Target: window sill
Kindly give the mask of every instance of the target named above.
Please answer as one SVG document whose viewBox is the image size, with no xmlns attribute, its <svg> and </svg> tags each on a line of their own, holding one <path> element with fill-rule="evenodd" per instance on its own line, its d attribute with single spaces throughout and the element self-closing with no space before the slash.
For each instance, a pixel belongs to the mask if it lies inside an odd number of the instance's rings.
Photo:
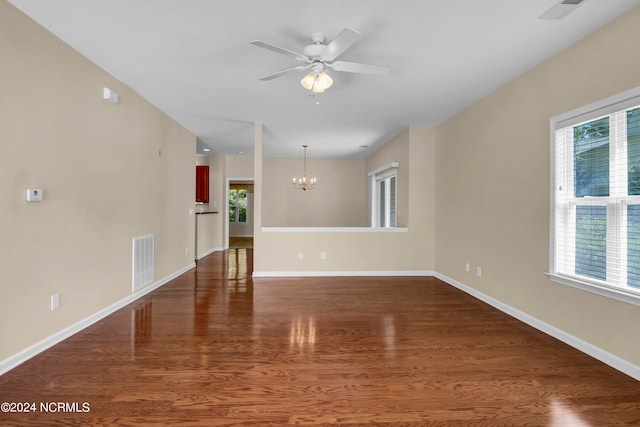
<svg viewBox="0 0 640 427">
<path fill-rule="evenodd" d="M 571 277 L 552 273 L 544 273 L 554 282 L 569 286 L 596 294 L 602 296 L 638 306 L 640 306 L 640 289 L 637 293 L 633 291 L 616 288 L 579 280 Z"/>
</svg>

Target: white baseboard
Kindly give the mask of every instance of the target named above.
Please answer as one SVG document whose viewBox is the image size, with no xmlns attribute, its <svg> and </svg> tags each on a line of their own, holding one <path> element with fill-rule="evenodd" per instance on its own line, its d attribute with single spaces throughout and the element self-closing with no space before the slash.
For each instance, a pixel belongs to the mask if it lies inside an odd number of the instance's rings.
<svg viewBox="0 0 640 427">
<path fill-rule="evenodd" d="M 329 277 L 352 276 L 387 276 L 391 277 L 396 276 L 434 276 L 434 271 L 422 270 L 376 271 L 370 271 L 365 271 L 254 271 L 252 277 L 256 278 L 265 277 Z"/>
<path fill-rule="evenodd" d="M 0 362 L 0 376 L 31 358 L 66 339 L 118 310 L 160 287 L 189 270 L 195 267 L 195 263 L 191 263 L 183 268 L 143 288 L 115 303 L 65 328 L 21 351 L 1 361 Z"/>
<path fill-rule="evenodd" d="M 303 277 L 358 276 L 433 276 L 451 285 L 509 315 L 569 345 L 640 381 L 640 367 L 568 333 L 464 284 L 437 272 L 427 270 L 407 271 L 259 271 L 253 273 L 253 277 Z M 38 354 L 98 321 L 165 284 L 187 271 L 195 267 L 195 263 L 191 263 L 178 271 L 152 284 L 103 309 L 68 327 L 5 359 L 0 362 L 0 376 Z"/>
<path fill-rule="evenodd" d="M 439 273 L 435 273 L 435 277 L 451 285 L 509 315 L 553 337 L 565 343 L 626 374 L 635 379 L 640 381 L 640 367 L 628 361 L 606 351 L 566 332 L 502 302 L 477 290 Z"/>
<path fill-rule="evenodd" d="M 215 252 L 226 250 L 224 248 L 220 247 L 214 247 L 197 256 L 196 259 L 199 260 Z"/>
</svg>

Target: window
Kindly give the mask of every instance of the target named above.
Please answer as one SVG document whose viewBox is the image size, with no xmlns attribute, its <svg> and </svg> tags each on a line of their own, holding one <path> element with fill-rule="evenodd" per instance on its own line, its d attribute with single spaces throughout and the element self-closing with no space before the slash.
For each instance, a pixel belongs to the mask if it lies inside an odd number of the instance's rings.
<svg viewBox="0 0 640 427">
<path fill-rule="evenodd" d="M 229 223 L 247 223 L 247 205 L 248 201 L 247 196 L 247 189 L 230 189 L 229 192 L 228 203 L 229 201 Z"/>
<path fill-rule="evenodd" d="M 385 227 L 387 228 L 396 227 L 397 185 L 397 173 L 398 163 L 394 162 L 381 168 L 369 173 L 372 191 L 371 195 L 372 207 L 371 211 L 372 227 Z"/>
<path fill-rule="evenodd" d="M 640 305 L 640 90 L 634 90 L 552 120 L 552 187 L 552 224 L 550 274 L 555 280 Z"/>
</svg>

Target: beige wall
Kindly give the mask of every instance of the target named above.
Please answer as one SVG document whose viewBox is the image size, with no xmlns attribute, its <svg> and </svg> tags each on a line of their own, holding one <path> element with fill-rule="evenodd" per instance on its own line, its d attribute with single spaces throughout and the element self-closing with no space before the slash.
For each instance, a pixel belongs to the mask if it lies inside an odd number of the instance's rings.
<svg viewBox="0 0 640 427">
<path fill-rule="evenodd" d="M 423 127 L 410 127 L 400 138 L 408 161 L 404 162 L 407 175 L 407 188 L 397 190 L 408 192 L 408 220 L 411 225 L 408 229 L 384 230 L 369 229 L 368 222 L 363 227 L 335 229 L 331 227 L 308 230 L 270 228 L 276 224 L 258 221 L 254 231 L 254 269 L 256 275 L 307 274 L 427 274 L 434 269 L 435 255 L 434 251 L 435 151 L 435 133 L 433 128 Z M 271 190 L 267 186 L 276 185 L 266 170 L 284 166 L 267 158 L 261 161 L 258 152 L 261 148 L 256 144 L 256 163 L 265 170 L 256 175 L 256 196 L 265 206 L 256 213 L 256 219 L 267 217 L 267 206 L 274 200 L 267 201 Z M 366 199 L 367 188 L 364 181 L 357 191 Z M 361 176 L 366 180 L 366 161 L 362 159 Z M 321 187 L 324 175 L 318 173 L 319 183 L 317 189 L 312 191 L 310 196 Z M 290 176 L 282 175 L 282 179 L 286 185 L 290 185 Z M 258 183 L 264 175 L 264 189 Z M 303 252 L 303 260 L 298 259 L 299 252 Z M 323 251 L 327 259 L 320 259 Z"/>
<path fill-rule="evenodd" d="M 0 85 L 0 289 L 0 360 L 11 356 L 102 309 L 131 295 L 132 237 L 155 234 L 155 279 L 159 280 L 189 266 L 193 260 L 194 238 L 194 216 L 189 214 L 194 205 L 194 175 L 195 137 L 147 102 L 19 12 L 5 1 L 0 3 L 0 51 L 2 66 Z M 43 188 L 44 200 L 35 204 L 25 202 L 25 188 Z M 113 105 L 102 100 L 103 85 L 120 93 L 120 104 Z M 60 309 L 50 311 L 50 296 L 60 293 Z"/>
<path fill-rule="evenodd" d="M 399 162 L 397 174 L 397 202 L 396 217 L 398 227 L 408 227 L 408 211 L 409 199 L 408 189 L 409 187 L 409 152 L 410 134 L 409 127 L 380 148 L 366 159 L 366 170 L 367 174 L 392 162 Z M 367 200 L 368 218 L 368 226 L 371 222 L 371 213 L 369 209 L 371 201 L 371 191 L 370 182 L 368 182 Z"/>
<path fill-rule="evenodd" d="M 223 209 L 225 179 L 224 178 L 225 171 L 224 156 L 218 155 L 196 156 L 196 165 L 209 165 L 209 203 L 196 205 L 196 212 L 219 212 L 216 214 L 203 214 L 197 215 L 197 254 L 198 258 L 205 256 L 214 251 L 223 249 L 224 214 Z"/>
<path fill-rule="evenodd" d="M 234 179 L 238 178 L 247 179 L 253 178 L 254 174 L 253 156 L 224 156 L 227 177 Z"/>
<path fill-rule="evenodd" d="M 253 235 L 253 222 L 239 227 L 227 224 L 227 181 L 237 179 L 244 181 L 253 180 L 253 156 L 235 156 L 211 155 L 209 156 L 197 156 L 196 165 L 210 165 L 210 203 L 196 206 L 196 211 L 218 211 L 218 214 L 198 215 L 198 245 L 197 252 L 199 257 L 205 256 L 215 251 L 223 250 L 228 247 L 227 235 Z M 250 199 L 250 210 L 253 205 L 253 195 Z"/>
<path fill-rule="evenodd" d="M 201 166 L 209 166 L 209 203 L 203 203 L 195 205 L 197 226 L 196 233 L 197 233 L 196 242 L 196 259 L 202 258 L 216 249 L 216 237 L 219 233 L 218 231 L 220 219 L 220 214 L 200 214 L 203 212 L 210 212 L 218 210 L 215 196 L 219 194 L 218 188 L 220 179 L 219 176 L 222 173 L 215 166 L 220 156 L 213 156 L 196 156 L 196 165 Z"/>
<path fill-rule="evenodd" d="M 505 86 L 438 127 L 437 132 L 436 267 L 438 272 L 462 283 L 628 361 L 640 366 L 640 347 L 637 342 L 640 308 L 551 282 L 544 274 L 548 269 L 549 254 L 550 144 L 549 118 L 640 85 L 640 55 L 628 44 L 639 37 L 640 7 L 635 9 Z M 482 267 L 482 278 L 474 274 L 476 265 Z M 470 273 L 465 272 L 466 261 L 473 267 Z"/>
<path fill-rule="evenodd" d="M 268 157 L 263 159 L 264 187 L 263 199 L 264 207 L 262 214 L 263 226 L 276 227 L 345 227 L 368 226 L 367 213 L 367 188 L 365 160 L 361 158 L 307 158 L 307 178 L 316 177 L 318 181 L 317 187 L 313 190 L 303 191 L 295 189 L 292 184 L 293 176 L 301 177 L 303 173 L 303 158 L 272 158 Z"/>
</svg>

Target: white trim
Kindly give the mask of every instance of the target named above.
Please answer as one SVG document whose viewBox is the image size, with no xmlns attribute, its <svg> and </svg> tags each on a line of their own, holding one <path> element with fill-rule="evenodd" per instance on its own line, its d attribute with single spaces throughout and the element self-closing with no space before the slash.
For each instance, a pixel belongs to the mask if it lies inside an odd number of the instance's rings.
<svg viewBox="0 0 640 427">
<path fill-rule="evenodd" d="M 550 143 L 550 166 L 549 170 L 550 176 L 550 187 L 549 220 L 549 269 L 552 271 L 556 271 L 555 253 L 556 249 L 555 238 L 556 205 L 555 201 L 556 193 L 555 189 L 556 187 L 556 131 L 554 118 L 550 119 L 550 135 L 549 139 Z"/>
<path fill-rule="evenodd" d="M 575 109 L 565 113 L 552 117 L 550 121 L 554 129 L 566 127 L 589 121 L 606 116 L 616 111 L 632 107 L 638 102 L 635 98 L 640 97 L 640 86 L 632 89 Z"/>
<path fill-rule="evenodd" d="M 192 263 L 154 283 L 149 285 L 114 303 L 65 328 L 42 340 L 5 359 L 0 362 L 0 375 L 5 373 L 44 351 L 97 322 L 154 290 L 160 287 L 184 273 L 195 267 L 195 263 Z"/>
<path fill-rule="evenodd" d="M 382 233 L 406 233 L 410 229 L 397 227 L 392 228 L 378 227 L 262 227 L 261 232 L 301 232 L 305 233 L 310 232 L 359 232 Z"/>
<path fill-rule="evenodd" d="M 573 287 L 585 291 L 634 305 L 640 306 L 640 289 L 637 294 L 632 291 L 625 291 L 624 289 L 611 286 L 602 285 L 590 282 L 581 281 L 574 278 L 562 275 L 550 273 L 544 273 L 554 282 Z"/>
<path fill-rule="evenodd" d="M 451 278 L 436 272 L 435 277 L 471 295 L 505 313 L 583 352 L 618 370 L 635 379 L 640 381 L 640 366 L 634 364 L 553 326 L 477 290 L 461 283 Z"/>
<path fill-rule="evenodd" d="M 376 175 L 377 174 L 386 170 L 394 168 L 399 168 L 399 162 L 391 162 L 370 172 L 368 172 L 368 176 Z"/>
<path fill-rule="evenodd" d="M 267 277 L 317 277 L 368 276 L 378 277 L 411 276 L 434 276 L 434 271 L 428 270 L 402 270 L 380 271 L 371 271 L 367 270 L 365 271 L 254 271 L 252 277 L 256 278 Z"/>
<path fill-rule="evenodd" d="M 198 255 L 198 256 L 194 259 L 199 260 L 215 252 L 222 251 L 226 250 L 225 249 L 221 247 L 214 247 Z"/>
<path fill-rule="evenodd" d="M 375 227 L 394 228 L 396 223 L 397 187 L 397 169 L 394 168 L 382 173 L 371 176 L 371 198 L 372 202 L 371 207 L 371 226 Z M 384 227 L 379 224 L 384 222 Z"/>
<path fill-rule="evenodd" d="M 394 190 L 394 199 L 393 201 L 394 207 L 397 207 L 397 173 L 399 166 L 399 162 L 391 162 L 368 173 L 369 180 L 370 202 L 370 222 L 372 227 L 376 227 L 380 222 L 380 212 L 381 206 L 385 206 L 385 228 L 391 228 L 395 227 L 396 221 L 396 211 L 394 211 L 393 218 L 391 218 L 391 188 L 390 180 L 393 178 L 396 182 Z M 386 191 L 385 196 L 385 200 L 380 200 L 381 194 L 379 183 L 382 183 Z M 393 226 L 389 225 L 393 222 Z"/>
</svg>

